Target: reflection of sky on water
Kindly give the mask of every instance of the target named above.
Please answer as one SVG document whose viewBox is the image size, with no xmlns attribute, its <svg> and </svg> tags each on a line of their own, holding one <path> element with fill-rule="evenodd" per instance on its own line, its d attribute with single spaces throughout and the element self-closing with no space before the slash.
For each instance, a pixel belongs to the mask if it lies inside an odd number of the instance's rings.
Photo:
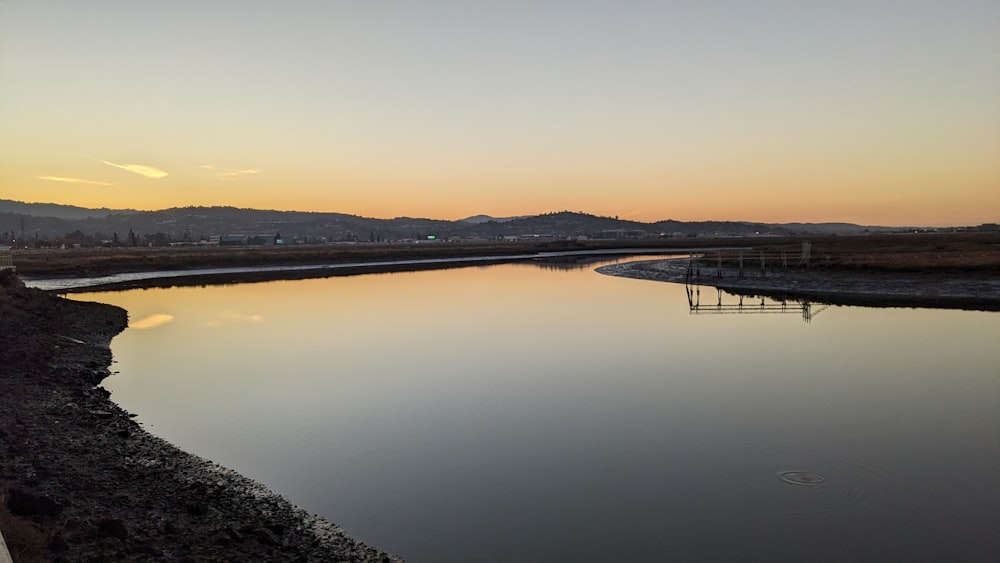
<svg viewBox="0 0 1000 563">
<path fill-rule="evenodd" d="M 581 561 L 689 559 L 858 560 L 947 559 L 956 553 L 979 555 L 1000 551 L 995 531 L 1000 525 L 1000 440 L 998 314 L 947 310 L 832 307 L 807 326 L 796 315 L 691 315 L 683 285 L 609 277 L 584 269 L 553 270 L 513 265 L 210 287 L 141 290 L 73 296 L 122 305 L 137 319 L 167 313 L 175 320 L 152 331 L 126 331 L 112 342 L 120 373 L 104 384 L 157 435 L 264 482 L 306 508 L 325 515 L 363 540 L 418 561 L 576 560 Z M 826 479 L 815 487 L 791 487 L 779 477 L 789 471 L 814 472 Z"/>
<path fill-rule="evenodd" d="M 138 320 L 129 322 L 128 328 L 139 330 L 144 330 L 154 328 L 171 322 L 174 320 L 174 316 L 169 314 L 158 313 L 156 314 L 148 315 Z"/>
<path fill-rule="evenodd" d="M 618 250 L 541 252 L 529 255 L 505 255 L 426 259 L 355 262 L 317 265 L 236 267 L 159 271 L 129 272 L 101 276 L 87 277 L 35 278 L 28 276 L 21 276 L 28 287 L 55 291 L 117 283 L 121 283 L 155 279 L 167 279 L 187 276 L 275 272 L 315 271 L 319 272 L 340 270 L 348 268 L 396 266 L 400 267 L 438 264 L 445 265 L 450 264 L 461 265 L 511 260 L 524 261 L 543 267 L 560 268 L 564 266 L 573 269 L 597 261 L 602 257 L 618 255 L 627 256 L 636 254 L 635 249 L 616 249 Z M 699 252 L 699 249 L 693 249 L 689 252 Z"/>
<path fill-rule="evenodd" d="M 264 316 L 257 314 L 242 313 L 237 311 L 223 311 L 220 318 L 206 321 L 205 326 L 222 326 L 233 323 L 258 323 L 264 321 Z"/>
</svg>

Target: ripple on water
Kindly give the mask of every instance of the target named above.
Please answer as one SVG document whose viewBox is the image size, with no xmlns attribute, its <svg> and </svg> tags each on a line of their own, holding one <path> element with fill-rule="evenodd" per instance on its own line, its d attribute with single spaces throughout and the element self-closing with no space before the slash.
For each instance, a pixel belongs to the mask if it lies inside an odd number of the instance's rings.
<svg viewBox="0 0 1000 563">
<path fill-rule="evenodd" d="M 786 471 L 779 474 L 779 478 L 783 481 L 790 484 L 815 486 L 824 483 L 826 479 L 821 475 L 816 473 L 801 471 Z"/>
<path fill-rule="evenodd" d="M 775 485 L 764 489 L 769 491 L 768 499 L 761 504 L 775 519 L 818 519 L 836 517 L 845 511 L 863 509 L 881 496 L 888 483 L 881 471 L 871 465 L 823 452 L 804 448 L 767 446 L 751 448 L 757 458 L 756 466 L 773 468 L 768 477 Z M 798 487 L 786 487 L 787 483 Z"/>
</svg>

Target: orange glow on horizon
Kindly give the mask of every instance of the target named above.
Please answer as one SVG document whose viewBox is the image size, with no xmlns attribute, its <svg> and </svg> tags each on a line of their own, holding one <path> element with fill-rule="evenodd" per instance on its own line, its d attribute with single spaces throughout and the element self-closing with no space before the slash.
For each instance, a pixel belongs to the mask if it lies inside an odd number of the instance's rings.
<svg viewBox="0 0 1000 563">
<path fill-rule="evenodd" d="M 746 190 L 743 194 L 728 192 L 724 197 L 713 197 L 711 190 L 699 189 L 687 194 L 658 201 L 652 198 L 645 201 L 632 197 L 615 202 L 613 198 L 581 197 L 569 202 L 550 201 L 546 203 L 524 204 L 506 199 L 488 199 L 451 202 L 439 199 L 430 200 L 419 197 L 402 198 L 389 202 L 367 201 L 359 197 L 337 197 L 291 193 L 228 199 L 223 197 L 190 199 L 162 195 L 157 197 L 118 199 L 80 193 L 69 195 L 63 190 L 37 191 L 33 202 L 63 204 L 91 208 L 128 209 L 153 211 L 175 207 L 221 206 L 288 211 L 329 212 L 385 219 L 404 216 L 448 220 L 456 220 L 480 214 L 501 218 L 567 211 L 614 217 L 646 223 L 670 219 L 681 221 L 738 221 L 772 223 L 808 222 L 846 222 L 867 225 L 890 226 L 957 226 L 996 222 L 1000 212 L 997 205 L 981 207 L 973 213 L 962 200 L 941 201 L 929 193 L 901 190 L 893 194 L 873 197 L 864 205 L 856 204 L 857 198 L 844 196 L 836 192 L 810 192 L 808 196 L 798 197 L 785 191 L 767 195 L 764 190 Z M 991 191 L 983 189 L 984 198 Z"/>
</svg>

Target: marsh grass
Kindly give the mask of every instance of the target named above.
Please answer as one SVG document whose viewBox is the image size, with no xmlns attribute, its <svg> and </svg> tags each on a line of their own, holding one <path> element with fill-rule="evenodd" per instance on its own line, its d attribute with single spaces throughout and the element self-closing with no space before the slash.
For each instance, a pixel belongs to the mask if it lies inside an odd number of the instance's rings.
<svg viewBox="0 0 1000 563">
<path fill-rule="evenodd" d="M 949 233 L 944 234 L 876 235 L 860 237 L 826 237 L 810 239 L 811 247 L 810 269 L 851 272 L 945 274 L 1000 274 L 1000 233 Z M 756 245 L 753 249 L 744 252 L 744 269 L 759 268 L 759 253 L 763 252 L 768 255 L 767 267 L 775 269 L 780 264 L 773 258 L 784 251 L 790 268 L 797 268 L 805 239 L 799 239 L 794 242 L 773 242 Z M 733 268 L 738 266 L 738 252 L 723 252 L 723 266 Z M 717 264 L 715 254 L 708 254 L 702 262 L 703 269 Z"/>
</svg>

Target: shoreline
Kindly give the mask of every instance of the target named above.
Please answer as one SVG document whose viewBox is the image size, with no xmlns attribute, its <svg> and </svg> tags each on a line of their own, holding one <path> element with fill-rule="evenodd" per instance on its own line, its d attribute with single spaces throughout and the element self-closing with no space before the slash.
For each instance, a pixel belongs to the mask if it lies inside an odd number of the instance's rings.
<svg viewBox="0 0 1000 563">
<path fill-rule="evenodd" d="M 402 560 L 349 537 L 341 528 L 297 507 L 263 485 L 208 460 L 183 451 L 143 429 L 130 414 L 113 402 L 100 382 L 110 374 L 112 338 L 127 327 L 127 311 L 101 303 L 72 301 L 40 290 L 18 287 L 0 287 L 0 329 L 6 337 L 0 353 L 0 391 L 5 401 L 0 413 L 0 497 L 0 525 L 13 560 L 197 560 L 201 561 L 254 560 L 389 562 Z"/>
<path fill-rule="evenodd" d="M 24 280 L 28 286 L 59 294 L 207 285 L 219 285 L 283 280 L 312 279 L 368 274 L 395 273 L 495 265 L 509 263 L 612 258 L 654 254 L 671 255 L 687 255 L 693 252 L 705 252 L 704 248 L 653 250 L 641 249 L 613 249 L 537 252 L 532 254 L 476 256 L 320 264 L 297 264 L 291 265 L 160 271 L 139 271 L 100 275 L 93 277 L 67 277 L 47 278 L 29 277 Z M 100 282 L 77 285 L 88 280 Z"/>
<path fill-rule="evenodd" d="M 757 296 L 851 306 L 888 307 L 918 307 L 992 311 L 1000 311 L 1000 276 L 984 274 L 980 275 L 965 274 L 957 276 L 942 272 L 929 273 L 875 272 L 828 270 L 820 267 L 770 271 L 765 275 L 750 273 L 740 278 L 736 269 L 729 267 L 722 267 L 722 278 L 718 277 L 716 267 L 703 265 L 693 278 L 688 279 L 688 260 L 676 259 L 648 260 L 606 266 L 595 269 L 601 274 L 629 278 L 718 288 L 737 295 Z"/>
</svg>

